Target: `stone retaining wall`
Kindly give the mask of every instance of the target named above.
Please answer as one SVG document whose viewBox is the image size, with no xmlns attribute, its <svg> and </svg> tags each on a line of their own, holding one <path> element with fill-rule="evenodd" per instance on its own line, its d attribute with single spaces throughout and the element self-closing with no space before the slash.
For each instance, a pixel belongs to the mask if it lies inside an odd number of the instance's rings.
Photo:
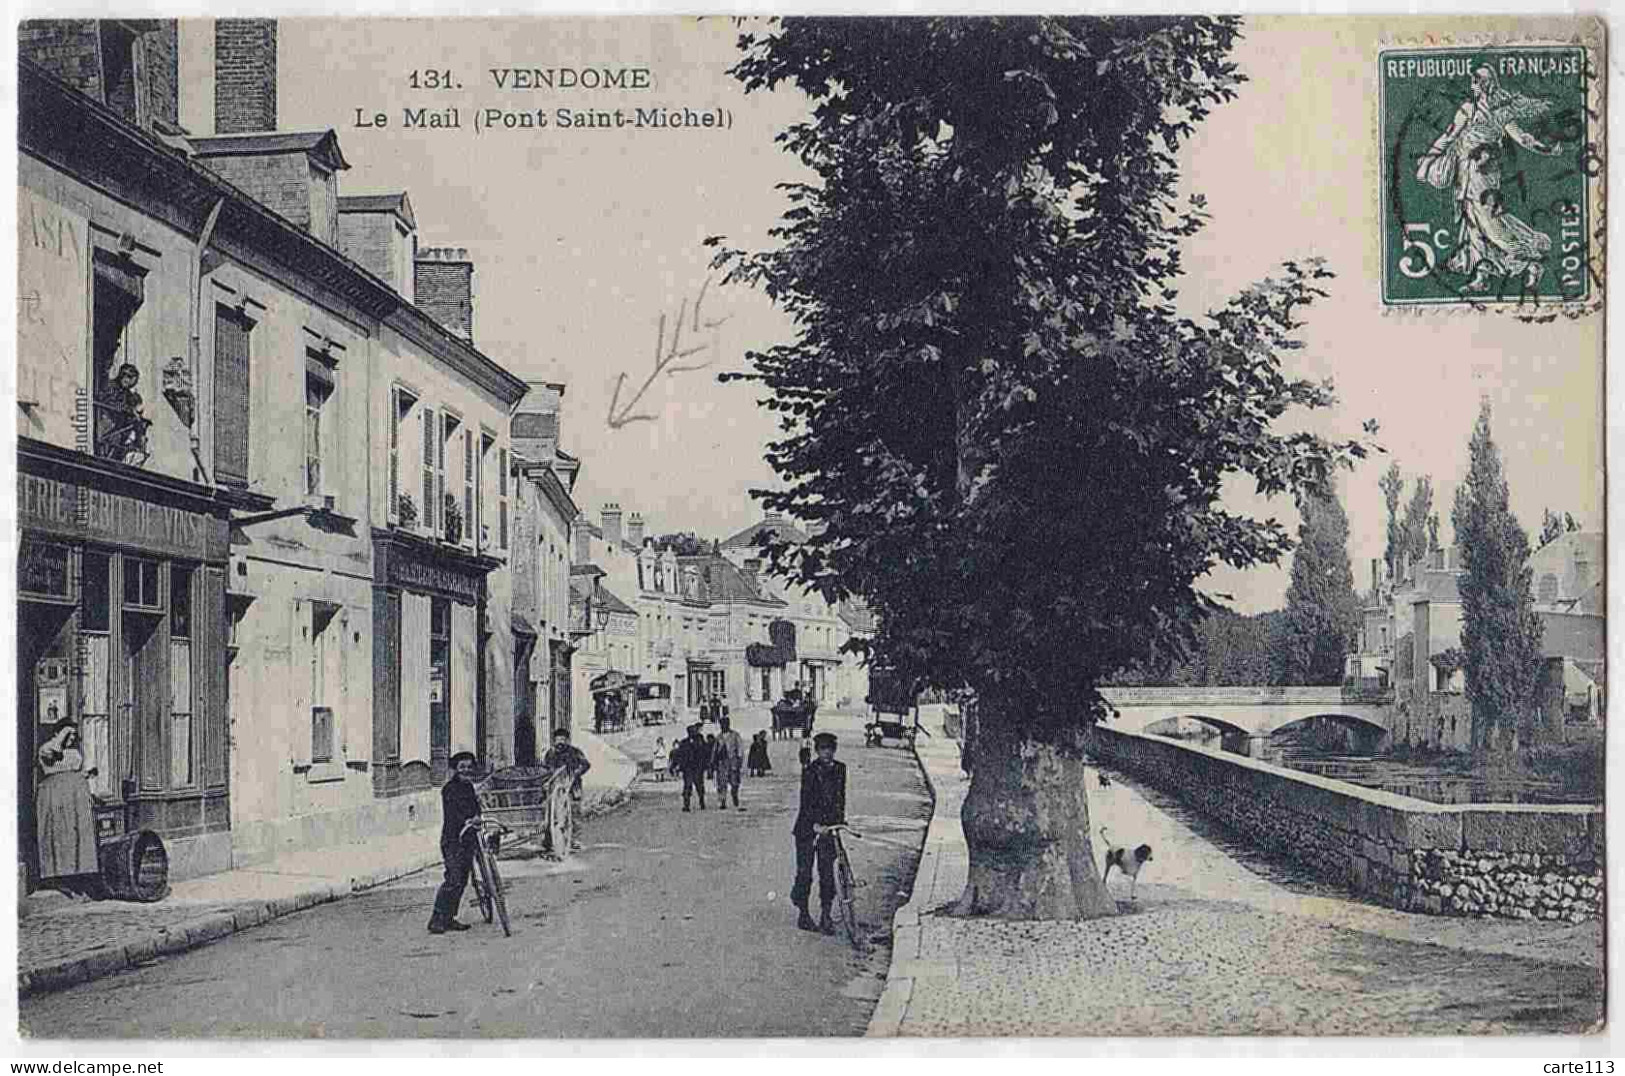
<svg viewBox="0 0 1625 1076">
<path fill-rule="evenodd" d="M 1230 753 L 1157 736 L 1118 731 L 1096 725 L 1088 746 L 1093 757 L 1134 775 L 1244 835 L 1260 847 L 1303 864 L 1321 876 L 1400 909 L 1437 914 L 1579 921 L 1602 918 L 1604 829 L 1602 808 L 1583 805 L 1440 805 L 1286 769 Z"/>
</svg>

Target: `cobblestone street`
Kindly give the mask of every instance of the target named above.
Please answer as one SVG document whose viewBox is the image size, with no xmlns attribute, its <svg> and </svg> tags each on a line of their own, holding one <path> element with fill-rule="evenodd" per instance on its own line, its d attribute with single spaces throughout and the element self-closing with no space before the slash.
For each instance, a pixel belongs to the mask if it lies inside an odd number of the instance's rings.
<svg viewBox="0 0 1625 1076">
<path fill-rule="evenodd" d="M 1435 917 L 1401 912 L 1360 901 L 1341 889 L 1309 879 L 1298 868 L 1259 856 L 1176 803 L 1114 772 L 1107 787 L 1090 780 L 1091 823 L 1108 828 L 1117 843 L 1154 845 L 1132 904 L 1125 881 L 1110 882 L 1122 913 L 1117 918 L 1077 923 L 1028 923 L 956 918 L 942 913 L 964 884 L 964 842 L 958 831 L 958 807 L 968 786 L 951 746 L 922 740 L 921 755 L 939 797 L 916 900 L 919 927 L 900 930 L 894 980 L 870 1033 L 914 1036 L 1427 1035 L 1584 1032 L 1603 1019 L 1602 927 L 1595 922 L 1580 925 Z"/>
</svg>

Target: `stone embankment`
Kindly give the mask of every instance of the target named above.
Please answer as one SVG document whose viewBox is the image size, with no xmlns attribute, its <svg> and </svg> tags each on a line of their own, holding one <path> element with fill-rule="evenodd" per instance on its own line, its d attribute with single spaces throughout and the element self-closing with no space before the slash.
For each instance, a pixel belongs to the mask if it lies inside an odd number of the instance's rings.
<svg viewBox="0 0 1625 1076">
<path fill-rule="evenodd" d="M 1321 877 L 1345 885 L 1390 906 L 1416 912 L 1578 922 L 1601 918 L 1605 900 L 1602 867 L 1604 824 L 1602 808 L 1582 805 L 1440 805 L 1290 770 L 1199 745 L 1097 726 L 1090 737 L 1092 755 L 1168 792 L 1265 849 L 1304 865 Z"/>
</svg>

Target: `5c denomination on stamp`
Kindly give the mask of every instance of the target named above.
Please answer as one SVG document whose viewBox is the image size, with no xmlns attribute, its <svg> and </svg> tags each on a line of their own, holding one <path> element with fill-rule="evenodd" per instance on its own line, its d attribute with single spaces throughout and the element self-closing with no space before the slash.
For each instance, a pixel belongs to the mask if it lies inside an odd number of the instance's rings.
<svg viewBox="0 0 1625 1076">
<path fill-rule="evenodd" d="M 1600 259 L 1593 259 L 1593 235 L 1598 226 L 1591 185 L 1601 182 L 1600 123 L 1591 100 L 1592 81 L 1599 76 L 1582 45 L 1513 45 L 1474 47 L 1393 48 L 1379 52 L 1383 304 L 1390 306 L 1476 306 L 1510 303 L 1522 308 L 1584 304 L 1600 290 Z"/>
</svg>

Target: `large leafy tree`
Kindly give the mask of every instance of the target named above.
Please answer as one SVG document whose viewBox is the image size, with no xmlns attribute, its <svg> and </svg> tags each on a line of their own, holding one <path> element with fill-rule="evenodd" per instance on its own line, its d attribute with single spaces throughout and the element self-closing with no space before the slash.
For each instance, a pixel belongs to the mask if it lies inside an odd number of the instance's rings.
<svg viewBox="0 0 1625 1076">
<path fill-rule="evenodd" d="M 1219 562 L 1244 567 L 1275 561 L 1292 545 L 1282 525 L 1229 511 L 1219 500 L 1224 477 L 1245 472 L 1266 496 L 1324 487 L 1336 466 L 1365 449 L 1273 427 L 1290 408 L 1329 405 L 1330 386 L 1287 377 L 1278 362 L 1327 271 L 1289 262 L 1280 278 L 1254 286 L 1198 324 L 1171 308 L 1181 240 L 1199 228 L 1202 206 L 1176 203 L 1176 150 L 1213 106 L 1234 96 L 1241 77 L 1226 57 L 1240 30 L 1235 18 L 1072 18 L 788 19 L 742 35 L 736 75 L 750 92 L 791 84 L 811 98 L 812 114 L 778 136 L 813 176 L 784 186 L 790 203 L 767 251 L 718 253 L 731 281 L 757 284 L 795 320 L 795 339 L 748 356 L 785 433 L 766 453 L 784 487 L 755 493 L 766 506 L 824 526 L 803 546 L 769 542 L 770 567 L 834 598 L 861 593 L 880 616 L 872 650 L 891 670 L 927 686 L 975 689 L 981 714 L 969 753 L 974 775 L 961 816 L 972 862 L 960 911 L 1023 918 L 1075 918 L 1113 913 L 1092 852 L 1082 761 L 1085 728 L 1105 711 L 1095 687 L 1116 670 L 1183 652 L 1212 603 L 1193 584 Z"/>
<path fill-rule="evenodd" d="M 1310 494 L 1300 499 L 1301 521 L 1287 594 L 1283 638 L 1283 680 L 1290 685 L 1336 685 L 1343 680 L 1344 658 L 1357 627 L 1359 609 L 1347 550 L 1348 520 L 1336 495 L 1318 496 Z"/>
<path fill-rule="evenodd" d="M 1420 565 L 1433 546 L 1430 536 L 1430 521 L 1432 517 L 1433 491 L 1431 476 L 1423 475 L 1418 477 L 1410 499 L 1407 503 L 1402 528 L 1404 539 L 1404 550 L 1410 557 L 1413 564 Z"/>
<path fill-rule="evenodd" d="M 1470 442 L 1470 461 L 1467 479 L 1456 490 L 1452 519 L 1465 570 L 1458 583 L 1462 601 L 1462 647 L 1474 752 L 1513 749 L 1520 734 L 1527 736 L 1535 722 L 1543 627 L 1533 608 L 1528 536 L 1512 512 L 1499 450 L 1491 435 L 1492 405 L 1484 399 Z"/>
</svg>

